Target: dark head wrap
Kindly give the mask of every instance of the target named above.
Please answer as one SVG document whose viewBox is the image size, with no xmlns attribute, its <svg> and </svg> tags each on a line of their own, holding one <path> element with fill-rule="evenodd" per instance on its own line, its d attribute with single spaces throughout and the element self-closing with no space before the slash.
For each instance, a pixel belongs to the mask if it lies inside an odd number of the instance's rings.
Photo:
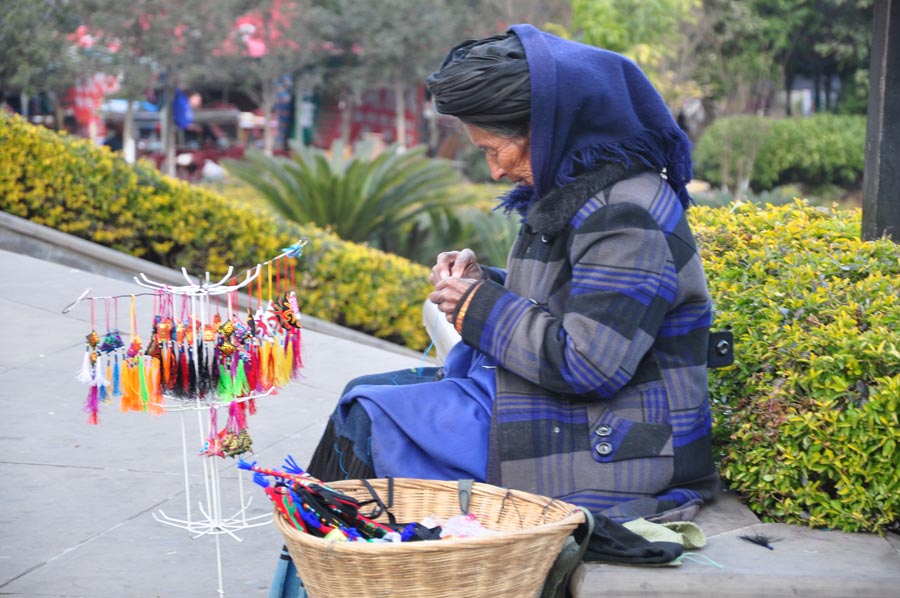
<svg viewBox="0 0 900 598">
<path fill-rule="evenodd" d="M 451 50 L 439 70 L 428 77 L 427 84 L 434 98 L 437 111 L 441 113 L 456 116 L 464 122 L 489 130 L 506 130 L 515 135 L 527 136 L 531 107 L 529 70 L 522 44 L 516 36 L 508 32 L 483 39 L 463 42 Z"/>
<path fill-rule="evenodd" d="M 605 163 L 641 164 L 664 174 L 686 208 L 692 202 L 685 187 L 692 175 L 690 142 L 677 124 L 660 96 L 637 65 L 627 58 L 616 53 L 564 39 L 542 32 L 530 25 L 515 25 L 509 30 L 518 37 L 524 49 L 530 76 L 530 148 L 534 187 L 517 186 L 503 198 L 503 207 L 523 212 L 532 201 L 553 189 L 573 181 L 578 175 L 595 169 Z M 469 95 L 477 88 L 476 76 L 492 76 L 488 71 L 472 71 Z M 454 59 L 455 48 L 445 63 Z M 482 81 L 487 91 L 494 87 Z M 470 117 L 463 120 L 479 126 Z"/>
</svg>

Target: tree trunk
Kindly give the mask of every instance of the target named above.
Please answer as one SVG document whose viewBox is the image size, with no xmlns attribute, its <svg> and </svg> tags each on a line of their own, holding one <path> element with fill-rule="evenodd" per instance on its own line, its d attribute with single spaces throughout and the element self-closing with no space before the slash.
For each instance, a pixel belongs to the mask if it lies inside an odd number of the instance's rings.
<svg viewBox="0 0 900 598">
<path fill-rule="evenodd" d="M 263 151 L 268 156 L 273 155 L 274 145 L 274 131 L 271 125 L 275 100 L 275 93 L 276 85 L 272 78 L 268 77 L 263 80 L 262 87 L 262 109 L 264 122 L 263 137 Z"/>
<path fill-rule="evenodd" d="M 349 147 L 351 139 L 352 116 L 355 104 L 355 94 L 351 93 L 347 94 L 342 103 L 343 105 L 341 112 L 341 141 L 344 147 Z"/>
<path fill-rule="evenodd" d="M 817 68 L 814 77 L 814 92 L 813 109 L 813 113 L 818 113 L 821 105 L 821 88 L 822 84 L 821 80 L 822 78 L 820 69 Z"/>
<path fill-rule="evenodd" d="M 129 95 L 127 102 L 126 112 L 124 116 L 122 135 L 122 149 L 124 157 L 127 163 L 132 164 L 136 161 L 136 147 L 134 131 L 134 110 L 133 106 L 134 102 Z"/>
<path fill-rule="evenodd" d="M 162 169 L 163 174 L 174 177 L 176 173 L 175 132 L 173 106 L 175 86 L 167 83 L 164 93 L 164 104 L 161 113 L 161 125 L 163 141 L 163 148 L 164 158 Z"/>
<path fill-rule="evenodd" d="M 26 121 L 29 120 L 30 114 L 29 106 L 30 100 L 29 95 L 25 92 L 20 92 L 20 114 Z"/>
<path fill-rule="evenodd" d="M 61 102 L 58 96 L 54 95 L 54 128 L 58 131 L 67 132 L 65 129 L 65 112 Z"/>
<path fill-rule="evenodd" d="M 870 57 L 870 80 L 867 119 L 865 170 L 863 184 L 862 227 L 862 239 L 867 241 L 886 237 L 900 244 L 900 204 L 897 200 L 897 190 L 900 186 L 900 170 L 896 165 L 896 156 L 900 154 L 900 40 L 895 32 L 900 30 L 900 2 L 893 0 L 876 0 L 873 13 L 872 46 Z"/>
<path fill-rule="evenodd" d="M 304 103 L 306 96 L 304 77 L 299 75 L 294 77 L 293 88 L 293 100 L 294 98 L 293 111 L 294 115 L 293 120 L 294 134 L 292 139 L 297 145 L 304 146 L 304 128 L 301 120 Z"/>
<path fill-rule="evenodd" d="M 428 154 L 431 156 L 435 156 L 439 148 L 440 141 L 439 136 L 438 119 L 439 117 L 432 98 L 429 103 L 427 116 L 428 128 Z"/>
<path fill-rule="evenodd" d="M 405 103 L 404 84 L 398 80 L 395 80 L 393 89 L 395 104 L 396 128 L 396 141 L 402 149 L 406 147 L 406 130 L 405 107 Z"/>
<path fill-rule="evenodd" d="M 784 76 L 784 85 L 786 101 L 786 115 L 791 117 L 792 113 L 792 100 L 791 96 L 792 88 L 792 84 L 793 78 L 791 74 L 788 69 L 785 69 Z"/>
</svg>

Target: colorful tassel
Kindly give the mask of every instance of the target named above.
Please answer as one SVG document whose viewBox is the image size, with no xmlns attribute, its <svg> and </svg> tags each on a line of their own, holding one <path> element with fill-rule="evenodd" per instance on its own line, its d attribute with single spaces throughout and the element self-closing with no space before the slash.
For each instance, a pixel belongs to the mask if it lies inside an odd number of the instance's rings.
<svg viewBox="0 0 900 598">
<path fill-rule="evenodd" d="M 273 371 L 273 385 L 280 387 L 286 386 L 290 379 L 290 368 L 291 362 L 286 360 L 285 349 L 279 346 L 274 347 L 272 352 L 274 360 Z M 287 364 L 287 370 L 285 370 L 285 364 Z"/>
<path fill-rule="evenodd" d="M 171 374 L 171 358 L 174 357 L 174 348 L 169 347 L 168 343 L 164 343 L 162 347 L 160 360 L 162 371 L 161 383 L 165 385 L 168 390 L 168 384 Z"/>
<path fill-rule="evenodd" d="M 123 389 L 121 403 L 121 411 L 137 411 L 141 410 L 140 400 L 140 378 L 138 374 L 139 366 L 137 362 L 137 358 L 131 358 L 126 361 L 124 370 L 122 374 L 122 383 Z"/>
<path fill-rule="evenodd" d="M 303 366 L 301 351 L 301 342 L 300 329 L 296 328 L 290 332 L 291 339 L 293 350 L 292 379 L 297 379 L 301 377 L 301 370 Z"/>
<path fill-rule="evenodd" d="M 95 386 L 91 386 L 85 403 L 84 410 L 88 415 L 88 423 L 94 425 L 99 424 L 99 401 L 98 388 Z"/>
<path fill-rule="evenodd" d="M 252 346 L 249 351 L 249 358 L 246 363 L 245 371 L 249 389 L 255 392 L 259 392 L 262 390 L 259 378 L 259 354 L 258 347 Z"/>
<path fill-rule="evenodd" d="M 149 390 L 147 377 L 147 370 L 142 358 L 138 356 L 136 367 L 137 373 L 139 380 L 139 410 L 147 411 L 150 400 Z"/>
<path fill-rule="evenodd" d="M 238 362 L 234 379 L 234 397 L 243 397 L 249 394 L 251 389 L 246 373 L 246 370 L 243 359 L 237 359 Z"/>
<path fill-rule="evenodd" d="M 150 398 L 148 405 L 148 411 L 155 415 L 160 415 L 165 412 L 165 408 L 161 375 L 161 361 L 157 359 L 151 359 L 147 365 L 148 369 L 148 385 L 149 389 L 148 393 Z"/>
<path fill-rule="evenodd" d="M 76 379 L 80 382 L 88 384 L 92 383 L 93 379 L 92 360 L 92 351 L 90 347 L 86 347 L 81 369 L 76 372 Z"/>
<path fill-rule="evenodd" d="M 190 396 L 190 372 L 188 368 L 188 360 L 186 352 L 182 351 L 180 356 L 179 369 L 178 375 L 181 381 L 180 391 L 186 396 Z"/>
<path fill-rule="evenodd" d="M 198 394 L 198 381 L 197 368 L 194 359 L 193 349 L 188 348 L 187 368 L 188 372 L 188 397 L 196 397 Z"/>
<path fill-rule="evenodd" d="M 112 379 L 112 394 L 113 398 L 118 398 L 122 396 L 121 379 L 119 360 L 119 356 L 120 355 L 116 354 L 113 368 Z"/>
<path fill-rule="evenodd" d="M 220 363 L 218 370 L 219 372 L 217 388 L 217 393 L 220 401 L 229 401 L 234 398 L 233 381 L 229 371 L 227 371 L 224 365 Z"/>
<path fill-rule="evenodd" d="M 92 385 L 99 387 L 104 387 L 109 386 L 109 382 L 105 376 L 105 369 L 103 366 L 103 355 L 98 353 L 93 370 L 93 377 L 91 381 Z"/>
</svg>

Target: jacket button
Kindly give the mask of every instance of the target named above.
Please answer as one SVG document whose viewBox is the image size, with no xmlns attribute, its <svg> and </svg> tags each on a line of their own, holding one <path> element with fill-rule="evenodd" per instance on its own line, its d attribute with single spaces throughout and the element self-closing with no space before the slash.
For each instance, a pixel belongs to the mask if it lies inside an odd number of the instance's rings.
<svg viewBox="0 0 900 598">
<path fill-rule="evenodd" d="M 599 455 L 604 456 L 609 455 L 613 449 L 610 443 L 605 442 L 601 442 L 595 446 L 595 450 Z"/>
<path fill-rule="evenodd" d="M 600 425 L 595 431 L 596 436 L 604 437 L 609 436 L 612 432 L 612 428 L 607 425 Z"/>
</svg>

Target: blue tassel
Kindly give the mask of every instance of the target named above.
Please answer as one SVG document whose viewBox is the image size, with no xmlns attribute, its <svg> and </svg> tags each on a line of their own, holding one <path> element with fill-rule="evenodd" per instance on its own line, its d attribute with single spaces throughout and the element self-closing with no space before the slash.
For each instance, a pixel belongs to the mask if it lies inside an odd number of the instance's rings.
<svg viewBox="0 0 900 598">
<path fill-rule="evenodd" d="M 363 539 L 357 529 L 349 527 L 343 527 L 343 526 L 339 528 L 347 537 L 349 541 L 362 541 Z"/>
<path fill-rule="evenodd" d="M 300 467 L 292 456 L 288 455 L 284 462 L 284 468 L 286 473 L 301 475 L 305 474 L 305 470 Z"/>
<path fill-rule="evenodd" d="M 259 472 L 255 472 L 253 476 L 253 481 L 258 485 L 264 488 L 269 488 L 269 482 L 266 477 L 266 475 Z"/>
<path fill-rule="evenodd" d="M 115 399 L 121 397 L 121 389 L 120 374 L 119 359 L 118 354 L 116 354 L 113 370 L 112 391 L 112 395 Z"/>
<path fill-rule="evenodd" d="M 306 509 L 307 508 L 300 507 L 299 511 L 301 512 L 302 518 L 305 523 L 312 528 L 317 530 L 323 525 L 316 515 L 316 514 Z"/>
<path fill-rule="evenodd" d="M 416 535 L 416 523 L 410 523 L 402 530 L 401 535 L 401 541 L 405 542 L 408 541 Z"/>
<path fill-rule="evenodd" d="M 252 468 L 256 466 L 256 461 L 250 463 L 240 458 L 238 460 L 238 468 L 246 470 L 252 470 Z"/>
</svg>

